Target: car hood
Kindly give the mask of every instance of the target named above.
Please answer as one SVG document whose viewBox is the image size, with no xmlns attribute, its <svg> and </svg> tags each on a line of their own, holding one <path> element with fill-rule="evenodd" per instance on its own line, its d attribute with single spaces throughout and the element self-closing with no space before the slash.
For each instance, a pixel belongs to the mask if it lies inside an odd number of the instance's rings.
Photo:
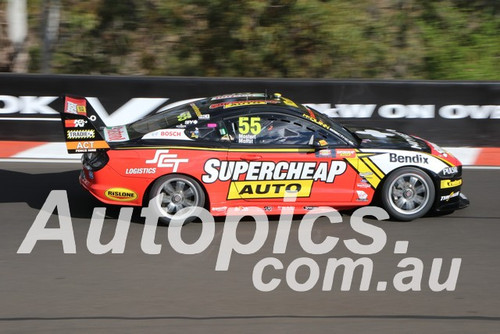
<svg viewBox="0 0 500 334">
<path fill-rule="evenodd" d="M 417 137 L 413 136 L 390 129 L 370 128 L 346 127 L 361 140 L 360 148 L 369 148 L 392 149 L 412 150 L 417 151 L 431 152 L 430 148 L 425 141 Z"/>
</svg>

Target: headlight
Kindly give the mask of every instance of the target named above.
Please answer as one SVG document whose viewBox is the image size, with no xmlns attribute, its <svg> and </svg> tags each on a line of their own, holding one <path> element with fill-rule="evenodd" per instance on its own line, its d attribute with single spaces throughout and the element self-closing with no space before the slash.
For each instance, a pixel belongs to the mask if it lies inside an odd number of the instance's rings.
<svg viewBox="0 0 500 334">
<path fill-rule="evenodd" d="M 448 152 L 436 144 L 431 142 L 429 142 L 430 146 L 431 144 L 432 146 L 437 152 L 445 157 L 449 156 L 448 155 Z"/>
</svg>

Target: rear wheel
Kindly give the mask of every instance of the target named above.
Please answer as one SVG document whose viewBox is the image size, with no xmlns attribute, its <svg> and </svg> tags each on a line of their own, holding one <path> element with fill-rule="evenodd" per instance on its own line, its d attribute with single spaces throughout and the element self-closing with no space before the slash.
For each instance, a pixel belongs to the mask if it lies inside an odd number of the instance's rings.
<svg viewBox="0 0 500 334">
<path fill-rule="evenodd" d="M 410 167 L 406 167 L 395 171 L 388 176 L 382 189 L 382 202 L 384 207 L 392 218 L 403 221 L 409 221 L 421 217 L 427 213 L 433 205 L 435 197 L 435 188 L 431 178 L 423 171 L 417 168 Z"/>
<path fill-rule="evenodd" d="M 148 197 L 153 200 L 153 208 L 160 217 L 161 222 L 168 224 L 176 213 L 182 209 L 187 208 L 182 215 L 175 217 L 181 219 L 185 219 L 186 224 L 197 217 L 192 216 L 197 207 L 203 207 L 205 203 L 205 195 L 201 187 L 195 179 L 184 175 L 166 175 L 156 180 L 151 189 Z"/>
</svg>

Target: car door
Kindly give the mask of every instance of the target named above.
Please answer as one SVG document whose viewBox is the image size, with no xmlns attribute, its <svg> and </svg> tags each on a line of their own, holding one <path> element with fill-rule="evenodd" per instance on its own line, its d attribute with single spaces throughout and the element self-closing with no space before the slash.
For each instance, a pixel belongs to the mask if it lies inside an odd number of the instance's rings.
<svg viewBox="0 0 500 334">
<path fill-rule="evenodd" d="M 227 199 L 232 200 L 244 200 L 258 206 L 276 202 L 282 202 L 286 197 L 294 198 L 298 205 L 310 206 L 327 205 L 332 206 L 349 204 L 353 197 L 353 189 L 357 174 L 349 166 L 345 160 L 351 154 L 355 154 L 355 150 L 346 146 L 342 140 L 318 125 L 302 117 L 283 113 L 256 109 L 225 119 L 226 126 L 232 138 L 228 153 L 228 159 L 231 163 L 233 173 Z"/>
</svg>

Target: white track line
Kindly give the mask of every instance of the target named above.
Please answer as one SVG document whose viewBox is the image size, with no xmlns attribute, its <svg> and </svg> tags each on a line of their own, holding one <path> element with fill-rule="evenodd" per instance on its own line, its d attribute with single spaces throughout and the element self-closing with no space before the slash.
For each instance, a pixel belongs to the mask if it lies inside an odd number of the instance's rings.
<svg viewBox="0 0 500 334">
<path fill-rule="evenodd" d="M 500 166 L 463 166 L 462 168 L 464 169 L 479 170 L 500 170 Z"/>
<path fill-rule="evenodd" d="M 61 118 L 37 118 L 35 117 L 31 118 L 13 117 L 0 117 L 0 120 L 5 121 L 57 121 L 61 122 Z"/>
<path fill-rule="evenodd" d="M 49 159 L 51 158 L 63 160 L 72 160 L 74 159 L 79 160 L 82 154 L 68 154 L 66 148 L 66 144 L 63 142 L 49 142 L 33 148 L 25 150 L 14 155 L 9 158 L 41 159 Z"/>
</svg>

